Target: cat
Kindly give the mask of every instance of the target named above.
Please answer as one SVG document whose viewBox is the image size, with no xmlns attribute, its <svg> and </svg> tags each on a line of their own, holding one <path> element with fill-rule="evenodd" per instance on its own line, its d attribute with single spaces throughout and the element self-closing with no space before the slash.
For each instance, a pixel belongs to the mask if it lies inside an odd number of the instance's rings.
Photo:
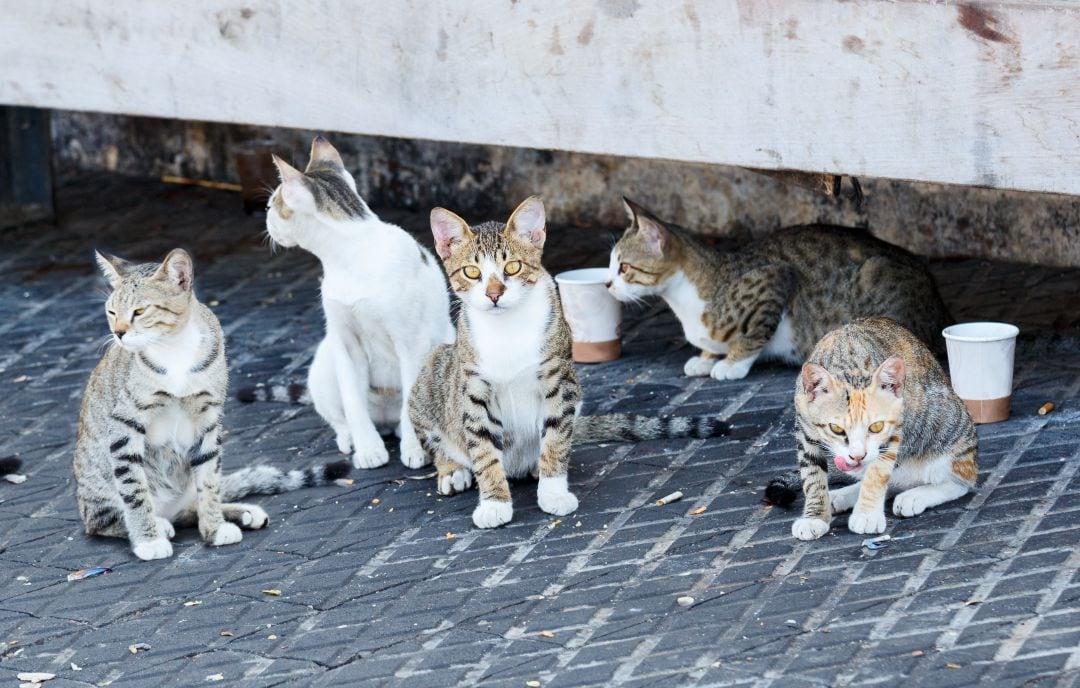
<svg viewBox="0 0 1080 688">
<path fill-rule="evenodd" d="M 587 442 L 607 439 L 632 441 L 662 437 L 708 437 L 728 433 L 728 424 L 713 418 L 648 418 L 615 414 L 578 418 L 582 393 L 571 359 L 571 341 L 554 281 L 540 263 L 546 236 L 546 213 L 542 201 L 534 195 L 521 203 L 505 223 L 487 222 L 473 227 L 448 209 L 436 208 L 431 213 L 432 232 L 452 288 L 462 302 L 455 343 L 440 345 L 429 354 L 409 400 L 412 423 L 426 452 L 435 459 L 438 492 L 447 496 L 471 488 L 474 474 L 481 495 L 472 520 L 480 528 L 496 527 L 511 521 L 513 512 L 507 477 L 538 476 L 538 508 L 553 515 L 566 515 L 578 509 L 578 500 L 568 487 L 568 460 L 572 438 Z"/>
<path fill-rule="evenodd" d="M 852 509 L 847 525 L 853 533 L 882 533 L 886 526 L 884 507 L 887 489 L 902 490 L 894 499 L 893 514 L 903 517 L 915 516 L 926 509 L 959 498 L 973 489 L 977 478 L 977 437 L 969 411 L 953 390 L 941 366 L 925 344 L 896 322 L 883 317 L 857 320 L 829 333 L 818 343 L 799 375 L 795 392 L 798 471 L 777 477 L 767 486 L 766 499 L 783 506 L 794 500 L 799 479 L 806 497 L 804 515 L 793 523 L 792 534 L 801 541 L 819 538 L 828 531 L 831 516 Z M 827 481 L 830 462 L 835 468 L 834 474 L 854 483 L 829 492 Z"/>
<path fill-rule="evenodd" d="M 320 259 L 324 273 L 321 291 L 327 334 L 318 346 L 309 371 L 306 390 L 300 385 L 274 385 L 242 390 L 237 396 L 243 401 L 265 399 L 313 402 L 317 412 L 335 430 L 337 447 L 344 455 L 353 452 L 353 466 L 371 469 L 388 463 L 389 454 L 376 426 L 396 431 L 400 438 L 400 459 L 405 466 L 416 469 L 426 461 L 408 415 L 408 395 L 426 355 L 436 345 L 453 341 L 446 281 L 432 254 L 398 226 L 379 220 L 357 193 L 355 181 L 347 171 L 337 150 L 323 137 L 315 137 L 307 169 L 303 173 L 274 156 L 281 180 L 268 202 L 267 230 L 275 244 L 288 247 L 300 246 Z"/>
<path fill-rule="evenodd" d="M 91 374 L 82 398 L 74 457 L 77 503 L 87 534 L 128 538 L 137 557 L 147 560 L 171 557 L 174 525 L 196 525 L 206 543 L 217 546 L 241 542 L 241 528 L 258 529 L 268 524 L 267 512 L 255 505 L 230 502 L 248 494 L 278 492 L 327 482 L 343 476 L 349 469 L 347 462 L 285 473 L 270 466 L 251 467 L 222 477 L 220 466 L 221 415 L 227 388 L 227 369 L 223 336 L 217 317 L 193 295 L 193 260 L 185 250 L 175 249 L 160 263 L 136 264 L 98 252 L 95 259 L 113 289 L 105 305 L 113 342 Z"/>
<path fill-rule="evenodd" d="M 631 223 L 610 254 L 609 291 L 620 301 L 635 301 L 654 294 L 666 300 L 681 323 L 687 340 L 702 352 L 686 361 L 683 372 L 688 376 L 711 376 L 718 380 L 743 379 L 760 356 L 794 364 L 802 363 L 818 340 L 829 331 L 858 317 L 889 316 L 914 332 L 922 341 L 941 348 L 940 331 L 951 321 L 933 279 L 920 259 L 904 250 L 852 229 L 820 225 L 787 228 L 735 250 L 721 251 L 682 228 L 666 224 L 630 200 L 624 199 Z"/>
</svg>

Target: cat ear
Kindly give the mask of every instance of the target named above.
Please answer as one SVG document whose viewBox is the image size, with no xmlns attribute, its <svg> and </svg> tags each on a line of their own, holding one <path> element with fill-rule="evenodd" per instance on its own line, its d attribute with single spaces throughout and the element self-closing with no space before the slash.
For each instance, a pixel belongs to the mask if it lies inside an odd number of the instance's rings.
<svg viewBox="0 0 1080 688">
<path fill-rule="evenodd" d="M 524 200 L 515 210 L 510 217 L 505 231 L 514 233 L 528 240 L 537 248 L 543 248 L 546 236 L 546 215 L 544 206 L 540 197 L 534 195 Z"/>
<path fill-rule="evenodd" d="M 631 228 L 632 228 L 638 213 L 641 207 L 633 201 L 624 195 L 622 198 L 625 212 L 627 213 L 628 220 L 631 224 Z"/>
<path fill-rule="evenodd" d="M 647 210 L 628 198 L 624 197 L 624 205 L 631 222 L 630 232 L 636 227 L 640 233 L 647 249 L 656 256 L 662 256 L 670 241 L 668 232 L 661 222 L 657 219 Z"/>
<path fill-rule="evenodd" d="M 461 217 L 450 211 L 440 207 L 436 207 L 430 213 L 430 224 L 438 255 L 444 260 L 448 259 L 451 253 L 453 245 L 470 237 L 472 233 L 467 223 Z"/>
<path fill-rule="evenodd" d="M 274 154 L 272 154 L 272 159 L 278 171 L 282 183 L 287 183 L 291 181 L 300 181 L 303 177 L 303 173 L 296 169 Z"/>
<path fill-rule="evenodd" d="M 899 397 L 906 378 L 906 365 L 904 359 L 899 356 L 893 356 L 883 362 L 874 373 L 873 382 L 875 387 L 888 391 L 895 396 Z"/>
<path fill-rule="evenodd" d="M 800 376 L 800 383 L 806 396 L 808 401 L 813 401 L 820 396 L 829 393 L 829 389 L 833 386 L 834 378 L 826 369 L 817 364 L 807 363 L 802 368 Z"/>
<path fill-rule="evenodd" d="M 193 262 L 191 257 L 184 249 L 173 249 L 166 257 L 154 275 L 155 279 L 165 280 L 185 291 L 191 291 L 193 278 Z"/>
<path fill-rule="evenodd" d="M 122 280 L 124 274 L 131 265 L 129 262 L 115 256 L 97 251 L 95 251 L 95 258 L 100 270 L 113 288 L 116 288 Z"/>
<path fill-rule="evenodd" d="M 329 163 L 344 167 L 342 159 L 337 150 L 330 144 L 328 140 L 321 136 L 316 136 L 312 142 L 310 159 L 306 169 L 310 171 L 315 163 Z"/>
</svg>

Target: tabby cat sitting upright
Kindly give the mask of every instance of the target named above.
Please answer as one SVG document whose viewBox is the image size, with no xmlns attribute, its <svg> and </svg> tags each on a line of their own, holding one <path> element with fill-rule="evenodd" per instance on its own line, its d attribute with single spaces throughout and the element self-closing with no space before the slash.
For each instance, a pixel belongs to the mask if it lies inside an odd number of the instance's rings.
<svg viewBox="0 0 1080 688">
<path fill-rule="evenodd" d="M 435 345 L 453 341 L 446 282 L 434 257 L 401 228 L 377 218 L 357 193 L 355 183 L 335 148 L 320 136 L 312 144 L 310 160 L 304 173 L 274 157 L 282 181 L 268 202 L 267 229 L 274 242 L 285 247 L 300 246 L 318 257 L 323 268 L 322 299 L 327 334 L 317 348 L 309 373 L 307 391 L 294 386 L 272 386 L 240 391 L 240 400 L 269 399 L 314 402 L 315 410 L 333 427 L 340 452 L 353 452 L 353 464 L 359 468 L 374 468 L 388 463 L 389 454 L 376 426 L 399 433 L 401 462 L 414 469 L 426 461 L 408 417 L 408 395 L 426 355 Z"/>
<path fill-rule="evenodd" d="M 251 529 L 264 528 L 269 518 L 259 506 L 228 502 L 253 493 L 270 494 L 334 480 L 348 472 L 348 463 L 286 473 L 269 466 L 251 467 L 222 477 L 220 469 L 221 414 L 226 395 L 227 373 L 223 335 L 216 316 L 193 295 L 193 260 L 183 249 L 175 249 L 160 263 L 134 264 L 115 257 L 97 254 L 98 265 L 113 288 L 105 307 L 114 342 L 92 372 L 82 398 L 74 460 L 78 507 L 88 534 L 128 538 L 137 557 L 146 560 L 171 556 L 174 525 L 197 525 L 204 540 L 214 546 L 240 542 L 240 526 Z"/>
<path fill-rule="evenodd" d="M 681 322 L 687 340 L 702 352 L 688 360 L 683 368 L 687 376 L 710 376 L 719 380 L 742 379 L 760 356 L 797 364 L 805 360 L 816 342 L 829 331 L 859 317 L 883 316 L 892 318 L 936 348 L 940 345 L 940 333 L 950 319 L 930 274 L 919 258 L 900 248 L 871 237 L 864 231 L 831 226 L 813 225 L 783 229 L 734 251 L 719 251 L 683 228 L 667 225 L 633 202 L 625 200 L 631 223 L 610 254 L 609 289 L 618 300 L 630 301 L 654 295 L 664 298 Z"/>
<path fill-rule="evenodd" d="M 897 323 L 884 317 L 859 320 L 833 331 L 818 344 L 803 367 L 795 391 L 798 472 L 777 477 L 767 486 L 766 497 L 778 505 L 793 502 L 800 477 L 806 498 L 803 517 L 793 522 L 792 533 L 797 539 L 814 540 L 828 531 L 831 515 L 852 510 L 847 527 L 855 533 L 881 533 L 887 527 L 883 508 L 887 490 L 904 490 L 895 497 L 892 513 L 906 518 L 969 493 L 977 478 L 977 439 L 972 419 L 936 359 L 921 341 Z M 836 476 L 854 483 L 830 492 L 827 481 L 830 463 Z"/>
<path fill-rule="evenodd" d="M 507 479 L 538 475 L 538 506 L 548 514 L 565 515 L 577 510 L 578 500 L 568 489 L 568 460 L 573 436 L 582 441 L 651 439 L 661 437 L 707 437 L 727 433 L 727 423 L 711 418 L 648 418 L 615 414 L 579 418 L 581 390 L 571 359 L 571 341 L 554 281 L 540 263 L 546 236 L 546 210 L 538 197 L 530 197 L 520 204 L 507 223 L 488 222 L 472 227 L 452 212 L 438 207 L 431 214 L 431 228 L 451 286 L 462 302 L 455 344 L 438 346 L 428 357 L 411 395 L 410 414 L 421 443 L 437 464 L 437 492 L 449 495 L 471 487 L 474 474 L 481 494 L 472 521 L 480 528 L 496 527 L 511 521 L 513 511 Z"/>
</svg>

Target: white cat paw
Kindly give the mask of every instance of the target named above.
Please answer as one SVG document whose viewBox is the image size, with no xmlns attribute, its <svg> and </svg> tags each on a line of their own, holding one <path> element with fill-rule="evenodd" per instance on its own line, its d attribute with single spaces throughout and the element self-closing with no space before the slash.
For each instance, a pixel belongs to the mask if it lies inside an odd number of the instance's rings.
<svg viewBox="0 0 1080 688">
<path fill-rule="evenodd" d="M 876 511 L 860 512 L 856 511 L 849 516 L 848 523 L 848 529 L 852 532 L 860 534 L 878 534 L 884 532 L 886 528 L 886 520 L 883 511 Z"/>
<path fill-rule="evenodd" d="M 239 543 L 242 539 L 242 532 L 238 526 L 232 523 L 227 522 L 223 522 L 218 528 L 213 537 L 211 544 L 214 546 L 221 546 Z"/>
<path fill-rule="evenodd" d="M 816 518 L 800 518 L 795 520 L 792 526 L 792 535 L 797 539 L 806 541 L 818 539 L 828 531 L 830 526 L 826 521 Z"/>
<path fill-rule="evenodd" d="M 547 493 L 538 490 L 538 505 L 541 510 L 549 514 L 560 516 L 572 513 L 578 509 L 579 502 L 575 495 L 568 491 L 564 491 L 560 493 L 549 492 Z"/>
<path fill-rule="evenodd" d="M 245 508 L 240 517 L 241 527 L 246 529 L 255 530 L 263 528 L 268 524 L 269 520 L 268 514 L 260 507 L 252 505 Z"/>
<path fill-rule="evenodd" d="M 715 363 L 712 368 L 710 373 L 711 377 L 717 380 L 737 380 L 745 378 L 754 362 L 754 357 L 732 363 L 725 359 Z"/>
<path fill-rule="evenodd" d="M 917 493 L 913 494 L 914 490 L 910 490 L 900 494 L 895 497 L 893 505 L 893 512 L 896 516 L 905 517 L 911 517 L 922 513 L 927 509 L 928 505 L 921 495 Z"/>
<path fill-rule="evenodd" d="M 135 555 L 140 559 L 146 561 L 167 558 L 173 554 L 173 549 L 171 543 L 167 538 L 162 537 L 156 539 L 135 543 L 132 548 Z"/>
<path fill-rule="evenodd" d="M 428 463 L 428 457 L 418 442 L 414 440 L 413 442 L 402 442 L 400 448 L 400 454 L 401 462 L 407 467 L 413 469 L 420 468 Z"/>
<path fill-rule="evenodd" d="M 707 359 L 700 356 L 694 356 L 686 361 L 684 365 L 684 375 L 691 377 L 709 376 L 716 362 L 714 359 Z"/>
<path fill-rule="evenodd" d="M 338 450 L 341 454 L 347 455 L 351 453 L 352 447 L 351 437 L 347 431 L 338 431 L 336 434 L 336 442 Z"/>
<path fill-rule="evenodd" d="M 470 469 L 463 467 L 455 470 L 451 473 L 440 476 L 437 488 L 438 493 L 442 495 L 453 495 L 464 491 L 472 487 L 473 481 L 473 476 Z"/>
<path fill-rule="evenodd" d="M 494 528 L 509 522 L 512 518 L 513 512 L 512 504 L 509 502 L 503 502 L 482 499 L 473 512 L 473 522 L 479 528 Z"/>
<path fill-rule="evenodd" d="M 842 488 L 841 490 L 830 491 L 829 496 L 831 512 L 835 515 L 851 510 L 857 501 L 858 497 L 858 491 L 851 493 L 845 493 Z"/>
<path fill-rule="evenodd" d="M 175 529 L 172 523 L 168 519 L 158 516 L 154 516 L 160 529 L 166 539 L 172 539 L 175 535 Z"/>
<path fill-rule="evenodd" d="M 379 467 L 388 463 L 389 459 L 389 454 L 380 437 L 377 442 L 363 447 L 358 446 L 353 456 L 352 461 L 354 467 L 362 469 L 369 469 Z"/>
</svg>

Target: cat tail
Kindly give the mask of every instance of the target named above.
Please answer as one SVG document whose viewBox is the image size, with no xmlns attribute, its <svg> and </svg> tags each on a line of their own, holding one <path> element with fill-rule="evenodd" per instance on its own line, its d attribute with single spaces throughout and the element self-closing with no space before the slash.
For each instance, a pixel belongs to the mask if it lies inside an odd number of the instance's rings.
<svg viewBox="0 0 1080 688">
<path fill-rule="evenodd" d="M 222 476 L 220 487 L 221 500 L 225 502 L 236 500 L 252 494 L 275 494 L 307 487 L 314 487 L 328 484 L 349 474 L 352 465 L 346 460 L 323 465 L 287 471 L 283 471 L 275 467 L 264 465 L 245 468 Z"/>
<path fill-rule="evenodd" d="M 802 480 L 799 470 L 792 470 L 774 477 L 767 485 L 765 491 L 765 498 L 768 502 L 780 506 L 787 506 L 794 502 L 801 492 L 802 488 Z"/>
<path fill-rule="evenodd" d="M 630 414 L 606 414 L 602 415 L 578 417 L 575 422 L 573 439 L 577 442 L 624 441 L 631 442 L 667 438 L 706 438 L 728 435 L 731 429 L 727 422 L 711 416 L 658 417 Z"/>
<path fill-rule="evenodd" d="M 241 388 L 236 392 L 236 398 L 243 403 L 251 403 L 257 401 L 262 401 L 298 404 L 312 404 L 311 394 L 306 385 L 292 383 L 290 384 L 260 385 Z"/>
<path fill-rule="evenodd" d="M 22 465 L 22 460 L 14 456 L 4 458 L 0 459 L 0 476 L 12 474 L 16 474 Z"/>
</svg>

